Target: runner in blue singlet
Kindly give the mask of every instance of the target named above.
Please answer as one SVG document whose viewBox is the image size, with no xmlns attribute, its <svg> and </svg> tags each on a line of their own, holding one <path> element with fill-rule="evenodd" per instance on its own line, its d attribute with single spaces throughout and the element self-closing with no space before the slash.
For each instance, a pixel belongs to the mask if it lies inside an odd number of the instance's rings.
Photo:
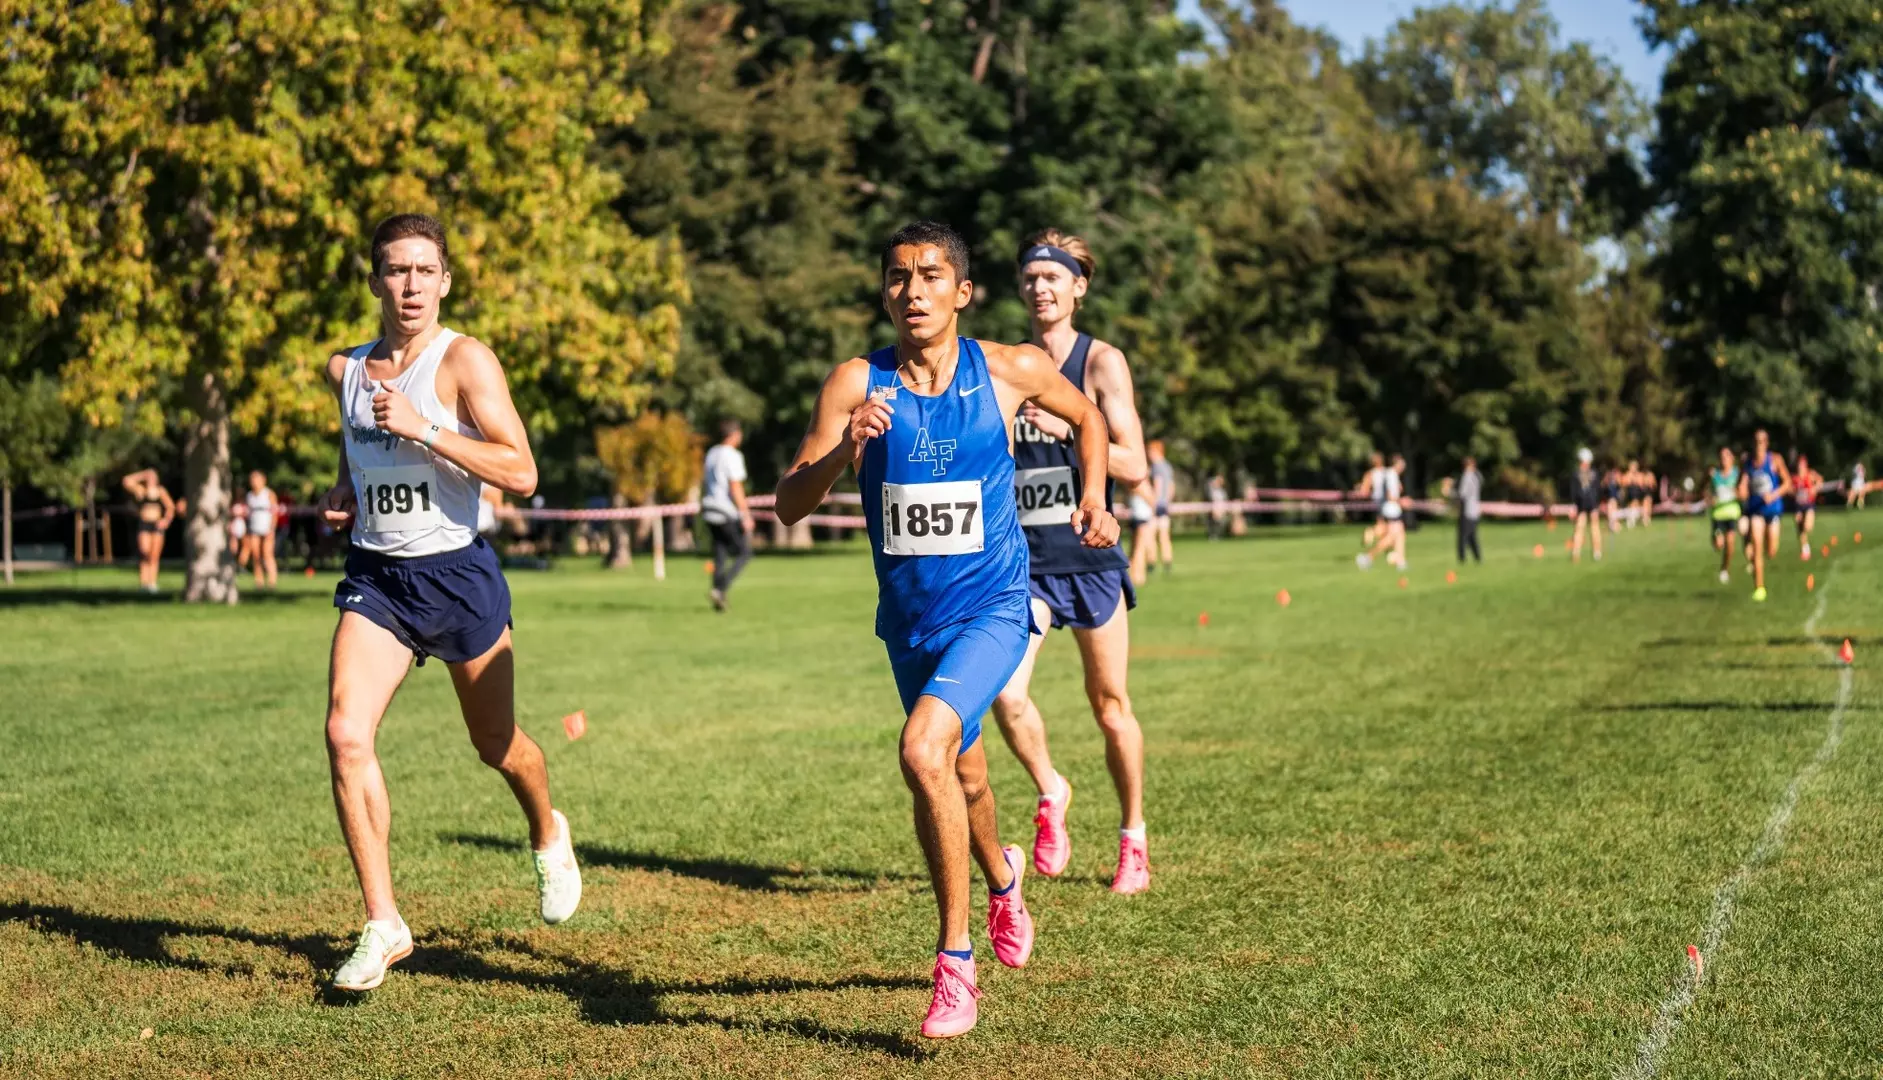
<svg viewBox="0 0 1883 1080">
<path fill-rule="evenodd" d="M 989 936 L 998 960 L 1012 968 L 1025 965 L 1034 933 L 1019 892 L 1026 858 L 1017 845 L 1001 847 L 980 732 L 981 717 L 1021 661 L 1030 631 L 1027 549 L 1015 505 L 1010 423 L 1029 400 L 1077 430 L 1083 485 L 1065 526 L 1091 548 L 1115 546 L 1119 529 L 1104 502 L 1109 433 L 1101 410 L 1033 345 L 1007 346 L 959 338 L 956 320 L 973 296 L 967 245 L 946 225 L 919 221 L 898 231 L 882 249 L 883 303 L 898 333 L 897 345 L 839 364 L 823 384 L 810 429 L 777 492 L 776 513 L 788 525 L 813 512 L 848 467 L 857 466 L 879 588 L 876 631 L 885 642 L 906 718 L 900 741 L 901 770 L 914 797 L 918 837 L 929 867 L 940 915 L 933 999 L 921 1032 L 936 1039 L 963 1034 L 976 1023 L 978 994 L 968 927 L 970 853 L 989 881 Z"/>
<path fill-rule="evenodd" d="M 1791 491 L 1791 475 L 1783 459 L 1771 452 L 1768 432 L 1761 428 L 1755 434 L 1754 450 L 1742 477 L 1741 490 L 1750 524 L 1749 544 L 1752 550 L 1755 585 L 1753 599 L 1761 603 L 1766 599 L 1765 568 L 1767 561 L 1777 555 L 1785 497 Z"/>
</svg>

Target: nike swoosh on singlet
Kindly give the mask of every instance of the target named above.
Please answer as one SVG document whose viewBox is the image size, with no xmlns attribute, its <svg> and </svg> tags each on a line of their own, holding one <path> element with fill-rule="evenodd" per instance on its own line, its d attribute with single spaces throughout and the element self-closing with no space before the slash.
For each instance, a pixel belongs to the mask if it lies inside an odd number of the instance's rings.
<svg viewBox="0 0 1883 1080">
<path fill-rule="evenodd" d="M 979 384 L 974 387 L 958 390 L 959 396 L 966 397 L 976 392 L 987 384 Z"/>
</svg>

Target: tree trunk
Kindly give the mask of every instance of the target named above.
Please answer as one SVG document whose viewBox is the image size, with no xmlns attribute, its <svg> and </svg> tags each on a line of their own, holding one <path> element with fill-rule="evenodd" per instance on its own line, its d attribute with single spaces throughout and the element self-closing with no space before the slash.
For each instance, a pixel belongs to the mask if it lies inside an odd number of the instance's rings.
<svg viewBox="0 0 1883 1080">
<path fill-rule="evenodd" d="M 14 583 L 13 549 L 12 498 L 11 483 L 0 484 L 0 562 L 4 562 L 4 582 L 10 588 Z"/>
<path fill-rule="evenodd" d="M 184 601 L 237 604 L 236 565 L 228 550 L 228 526 L 231 516 L 229 429 L 228 405 L 223 389 L 212 374 L 204 374 L 192 395 L 193 415 L 187 420 L 185 482 L 189 504 L 185 526 L 186 576 Z"/>
<path fill-rule="evenodd" d="M 627 522 L 623 519 L 613 519 L 608 522 L 609 553 L 604 566 L 609 569 L 623 569 L 632 565 L 632 555 Z M 618 492 L 612 496 L 611 505 L 616 508 L 623 508 L 626 504 L 625 496 Z"/>
</svg>

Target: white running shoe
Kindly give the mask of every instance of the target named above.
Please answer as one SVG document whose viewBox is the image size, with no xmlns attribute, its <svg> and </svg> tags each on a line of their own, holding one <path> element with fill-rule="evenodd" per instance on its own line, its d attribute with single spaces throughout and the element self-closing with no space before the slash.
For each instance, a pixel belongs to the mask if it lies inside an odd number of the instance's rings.
<svg viewBox="0 0 1883 1080">
<path fill-rule="evenodd" d="M 1721 570 L 1719 573 L 1719 582 L 1723 585 L 1728 584 L 1730 579 L 1729 572 L 1725 570 Z"/>
<path fill-rule="evenodd" d="M 414 944 L 409 928 L 400 918 L 395 928 L 382 921 L 367 922 L 354 951 L 333 976 L 332 984 L 335 989 L 354 992 L 363 992 L 377 988 L 383 981 L 390 965 L 410 955 Z"/>
<path fill-rule="evenodd" d="M 1355 556 L 1356 566 L 1363 570 L 1370 569 L 1373 560 L 1370 554 L 1364 553 L 1360 553 Z"/>
<path fill-rule="evenodd" d="M 545 923 L 555 925 L 565 921 L 573 915 L 579 906 L 582 890 L 581 876 L 572 848 L 569 825 L 561 811 L 551 811 L 558 830 L 557 838 L 548 849 L 534 852 L 534 862 L 539 884 L 541 916 Z"/>
</svg>

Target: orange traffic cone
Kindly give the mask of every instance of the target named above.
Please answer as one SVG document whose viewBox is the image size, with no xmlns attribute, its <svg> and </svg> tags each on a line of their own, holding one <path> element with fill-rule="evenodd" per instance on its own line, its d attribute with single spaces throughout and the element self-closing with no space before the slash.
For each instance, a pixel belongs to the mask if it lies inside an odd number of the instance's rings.
<svg viewBox="0 0 1883 1080">
<path fill-rule="evenodd" d="M 1847 665 L 1854 663 L 1854 651 L 1851 640 L 1846 638 L 1843 643 L 1838 655 L 1840 660 Z"/>
<path fill-rule="evenodd" d="M 581 738 L 586 733 L 586 717 L 585 710 L 578 710 L 565 716 L 562 721 L 566 736 L 571 741 Z"/>
<path fill-rule="evenodd" d="M 1205 611 L 1199 614 L 1197 622 L 1200 628 L 1204 628 L 1208 627 L 1210 620 L 1209 613 Z"/>
<path fill-rule="evenodd" d="M 1446 574 L 1445 580 L 1448 585 L 1455 584 L 1457 579 L 1456 571 L 1448 570 Z"/>
<path fill-rule="evenodd" d="M 1402 589 L 1408 588 L 1408 579 L 1402 576 L 1398 580 L 1397 585 Z"/>
<path fill-rule="evenodd" d="M 1291 602 L 1291 596 L 1288 590 L 1284 588 L 1278 591 L 1276 595 L 1276 601 L 1278 605 L 1284 608 L 1288 607 Z"/>
<path fill-rule="evenodd" d="M 1808 574 L 1806 582 L 1807 591 L 1813 591 L 1815 586 L 1815 574 Z"/>
<path fill-rule="evenodd" d="M 1543 544 L 1536 544 L 1533 550 L 1534 557 L 1539 558 L 1543 558 L 1545 553 Z"/>
</svg>

